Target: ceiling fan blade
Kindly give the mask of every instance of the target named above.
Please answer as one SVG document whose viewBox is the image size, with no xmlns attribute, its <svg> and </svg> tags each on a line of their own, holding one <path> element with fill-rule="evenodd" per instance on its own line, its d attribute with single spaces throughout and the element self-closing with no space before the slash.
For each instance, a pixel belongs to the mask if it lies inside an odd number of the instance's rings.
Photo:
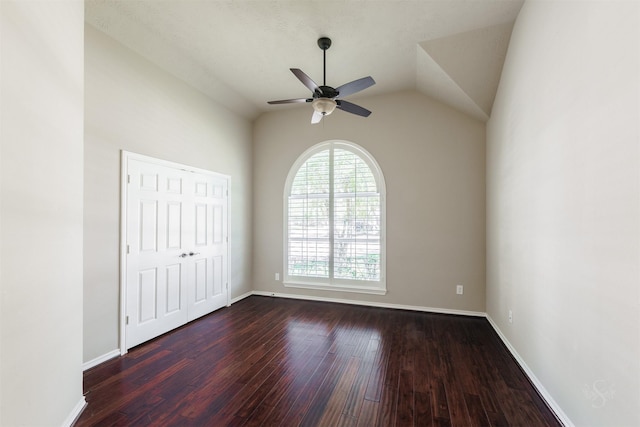
<svg viewBox="0 0 640 427">
<path fill-rule="evenodd" d="M 344 100 L 336 100 L 337 108 L 350 113 L 364 117 L 368 117 L 372 112 L 358 105 L 349 102 Z"/>
<path fill-rule="evenodd" d="M 306 87 L 314 93 L 322 94 L 322 91 L 318 85 L 308 76 L 301 70 L 294 68 L 289 69 Z"/>
<path fill-rule="evenodd" d="M 338 97 L 342 98 L 358 92 L 363 90 L 375 84 L 374 79 L 370 76 L 369 76 L 345 84 L 335 89 L 339 92 Z"/>
<path fill-rule="evenodd" d="M 268 104 L 280 104 L 297 103 L 301 103 L 310 102 L 313 100 L 311 99 L 303 98 L 300 98 L 296 99 L 279 100 L 275 101 L 268 101 Z"/>
<path fill-rule="evenodd" d="M 312 116 L 311 121 L 312 124 L 316 124 L 320 122 L 324 116 L 323 115 L 322 113 L 315 111 L 314 112 Z"/>
</svg>

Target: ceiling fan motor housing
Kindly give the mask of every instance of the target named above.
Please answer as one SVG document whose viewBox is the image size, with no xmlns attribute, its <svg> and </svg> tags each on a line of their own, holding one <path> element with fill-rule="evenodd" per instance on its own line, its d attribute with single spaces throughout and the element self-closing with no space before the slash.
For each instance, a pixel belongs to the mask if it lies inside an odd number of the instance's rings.
<svg viewBox="0 0 640 427">
<path fill-rule="evenodd" d="M 333 88 L 328 86 L 319 86 L 321 93 L 316 92 L 317 97 L 328 98 L 334 98 L 338 96 L 339 92 Z"/>
</svg>

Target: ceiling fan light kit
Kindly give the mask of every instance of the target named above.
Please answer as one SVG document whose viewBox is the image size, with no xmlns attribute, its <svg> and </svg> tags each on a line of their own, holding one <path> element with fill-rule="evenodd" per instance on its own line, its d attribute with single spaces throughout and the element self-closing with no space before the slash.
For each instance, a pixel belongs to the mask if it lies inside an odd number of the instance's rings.
<svg viewBox="0 0 640 427">
<path fill-rule="evenodd" d="M 312 106 L 315 111 L 323 115 L 329 115 L 334 111 L 337 106 L 337 104 L 335 100 L 327 98 L 317 98 L 312 101 Z"/>
<path fill-rule="evenodd" d="M 292 68 L 290 70 L 312 93 L 312 98 L 303 98 L 274 101 L 269 101 L 268 104 L 303 103 L 311 103 L 314 110 L 311 121 L 312 124 L 320 122 L 323 117 L 332 113 L 336 108 L 363 117 L 368 117 L 371 113 L 371 111 L 352 103 L 340 99 L 365 89 L 375 84 L 373 78 L 369 76 L 350 82 L 336 88 L 331 87 L 326 85 L 326 51 L 331 45 L 331 40 L 327 37 L 322 37 L 317 40 L 318 45 L 323 52 L 323 85 L 319 86 L 300 69 Z"/>
</svg>

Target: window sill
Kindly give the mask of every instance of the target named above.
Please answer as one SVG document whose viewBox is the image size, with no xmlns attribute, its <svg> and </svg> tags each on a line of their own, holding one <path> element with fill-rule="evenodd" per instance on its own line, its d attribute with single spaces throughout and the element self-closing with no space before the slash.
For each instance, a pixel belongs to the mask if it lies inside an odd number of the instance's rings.
<svg viewBox="0 0 640 427">
<path fill-rule="evenodd" d="M 386 295 L 387 291 L 386 288 L 362 286 L 350 286 L 339 284 L 329 285 L 331 284 L 295 282 L 284 282 L 283 285 L 289 288 L 297 288 L 318 290 L 346 292 L 366 294 Z"/>
</svg>

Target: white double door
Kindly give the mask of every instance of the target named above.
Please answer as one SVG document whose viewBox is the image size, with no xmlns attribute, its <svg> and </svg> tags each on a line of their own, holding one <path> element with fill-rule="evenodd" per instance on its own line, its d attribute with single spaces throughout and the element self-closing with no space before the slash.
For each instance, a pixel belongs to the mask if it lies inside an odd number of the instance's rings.
<svg viewBox="0 0 640 427">
<path fill-rule="evenodd" d="M 160 161 L 154 164 L 153 159 L 127 158 L 126 163 L 126 243 L 125 304 L 125 345 L 127 349 L 160 335 L 228 304 L 228 238 L 227 234 L 228 210 L 228 178 L 218 174 L 184 170 Z"/>
</svg>

